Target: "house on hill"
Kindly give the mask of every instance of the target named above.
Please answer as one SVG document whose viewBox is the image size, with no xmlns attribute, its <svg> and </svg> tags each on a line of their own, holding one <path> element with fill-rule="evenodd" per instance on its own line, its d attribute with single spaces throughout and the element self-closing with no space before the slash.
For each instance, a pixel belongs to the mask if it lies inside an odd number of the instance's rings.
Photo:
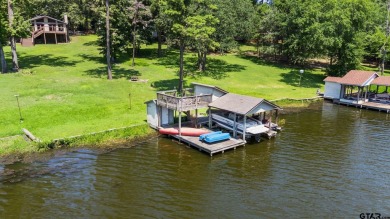
<svg viewBox="0 0 390 219">
<path fill-rule="evenodd" d="M 68 20 L 67 15 L 64 15 L 64 19 L 63 21 L 47 16 L 38 16 L 30 19 L 31 25 L 31 37 L 21 39 L 21 46 L 32 46 L 36 44 L 50 44 L 67 43 L 69 42 L 68 29 Z"/>
</svg>

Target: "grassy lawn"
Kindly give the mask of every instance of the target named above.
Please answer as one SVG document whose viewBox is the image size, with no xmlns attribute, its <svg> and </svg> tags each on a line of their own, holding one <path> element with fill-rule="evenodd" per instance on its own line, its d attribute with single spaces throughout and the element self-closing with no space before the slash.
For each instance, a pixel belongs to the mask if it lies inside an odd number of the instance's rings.
<svg viewBox="0 0 390 219">
<path fill-rule="evenodd" d="M 144 102 L 155 97 L 155 90 L 172 89 L 178 85 L 178 52 L 165 50 L 166 56 L 157 59 L 155 45 L 145 46 L 136 60 L 136 67 L 131 68 L 131 60 L 127 57 L 121 57 L 113 68 L 113 81 L 106 80 L 106 71 L 103 58 L 99 53 L 95 35 L 74 37 L 70 44 L 48 45 L 37 45 L 33 47 L 18 47 L 19 61 L 22 72 L 0 75 L 0 138 L 21 134 L 21 127 L 26 128 L 43 140 L 47 140 L 66 137 L 137 124 L 145 124 L 146 108 Z M 204 73 L 197 72 L 191 63 L 195 63 L 196 58 L 194 54 L 187 54 L 186 59 L 186 86 L 194 81 L 218 86 L 228 91 L 248 95 L 265 98 L 270 100 L 282 98 L 306 98 L 314 96 L 317 89 L 323 87 L 323 72 L 306 70 L 299 87 L 299 74 L 297 70 L 268 64 L 254 57 L 237 54 L 217 55 L 208 56 L 208 70 Z M 129 82 L 130 77 L 136 75 L 143 79 L 148 79 L 148 83 Z M 23 119 L 23 123 L 19 123 L 19 114 L 15 95 L 18 94 Z M 8 46 L 5 50 L 7 58 L 11 57 Z M 12 63 L 8 58 L 8 64 Z"/>
</svg>

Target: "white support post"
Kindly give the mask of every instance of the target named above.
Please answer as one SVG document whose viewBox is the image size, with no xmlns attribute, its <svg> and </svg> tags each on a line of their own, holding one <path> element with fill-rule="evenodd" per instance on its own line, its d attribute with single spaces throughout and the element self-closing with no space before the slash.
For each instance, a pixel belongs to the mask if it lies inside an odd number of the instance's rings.
<svg viewBox="0 0 390 219">
<path fill-rule="evenodd" d="M 196 107 L 195 112 L 195 128 L 198 128 L 198 110 Z"/>
<path fill-rule="evenodd" d="M 236 113 L 234 113 L 234 118 L 233 133 L 233 137 L 236 138 L 237 136 L 237 132 L 236 117 Z"/>
<path fill-rule="evenodd" d="M 368 86 L 366 86 L 365 96 L 364 101 L 365 103 L 368 96 Z"/>
<path fill-rule="evenodd" d="M 247 118 L 246 117 L 248 116 L 244 115 L 244 120 L 243 133 L 243 139 L 245 142 L 246 133 L 245 135 L 246 131 L 246 120 Z"/>
<path fill-rule="evenodd" d="M 179 135 L 181 138 L 181 116 L 182 112 L 180 110 L 179 112 Z"/>
<path fill-rule="evenodd" d="M 211 108 L 212 107 L 208 107 L 208 110 L 209 114 L 208 112 L 209 116 L 208 114 L 209 120 L 209 127 L 211 130 L 212 122 Z"/>
<path fill-rule="evenodd" d="M 357 99 L 357 103 L 359 103 L 361 92 L 361 87 L 358 87 L 358 92 Z"/>
<path fill-rule="evenodd" d="M 157 119 L 158 121 L 157 124 L 159 128 L 161 125 L 161 112 L 160 111 L 161 107 L 156 104 L 156 107 L 157 111 L 156 109 L 157 115 Z"/>
</svg>

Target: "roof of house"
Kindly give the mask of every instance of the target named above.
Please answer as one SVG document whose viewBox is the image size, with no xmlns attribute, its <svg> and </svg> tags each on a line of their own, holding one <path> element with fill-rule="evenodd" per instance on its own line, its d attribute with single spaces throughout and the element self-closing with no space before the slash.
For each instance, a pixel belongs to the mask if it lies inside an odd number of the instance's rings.
<svg viewBox="0 0 390 219">
<path fill-rule="evenodd" d="M 390 76 L 381 76 L 377 77 L 377 78 L 373 80 L 371 84 L 375 85 L 390 86 Z"/>
<path fill-rule="evenodd" d="M 264 99 L 260 98 L 253 97 L 240 95 L 231 93 L 228 93 L 223 96 L 217 99 L 211 103 L 210 102 L 209 107 L 212 107 L 232 112 L 243 115 L 245 115 L 258 106 L 263 103 L 265 103 L 271 106 L 275 109 L 280 109 L 280 107 Z"/>
<path fill-rule="evenodd" d="M 221 92 L 227 94 L 225 93 L 229 93 L 228 91 L 224 90 L 223 89 L 216 86 L 204 84 L 199 83 L 195 82 L 193 82 L 190 84 L 197 85 L 207 87 L 213 88 Z"/>
<path fill-rule="evenodd" d="M 30 19 L 30 21 L 36 20 L 44 18 L 46 18 L 54 20 L 60 23 L 65 23 L 65 22 L 51 17 L 49 16 L 44 15 L 40 16 L 37 16 L 33 18 Z"/>
<path fill-rule="evenodd" d="M 336 82 L 336 83 L 340 81 L 341 77 L 333 77 L 329 76 L 327 77 L 322 81 L 329 82 Z"/>
<path fill-rule="evenodd" d="M 352 70 L 350 71 L 338 81 L 338 83 L 348 85 L 360 86 L 364 86 L 367 85 L 368 81 L 369 83 L 371 78 L 372 79 L 374 75 L 378 76 L 378 74 L 376 72 L 370 71 Z"/>
</svg>

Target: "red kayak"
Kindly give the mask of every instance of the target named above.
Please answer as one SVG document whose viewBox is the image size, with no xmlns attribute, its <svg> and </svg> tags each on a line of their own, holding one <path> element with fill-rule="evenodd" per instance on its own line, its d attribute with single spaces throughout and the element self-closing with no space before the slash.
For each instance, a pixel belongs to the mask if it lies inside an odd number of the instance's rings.
<svg viewBox="0 0 390 219">
<path fill-rule="evenodd" d="M 200 136 L 200 135 L 209 133 L 209 131 L 208 130 L 192 128 L 181 128 L 181 135 L 186 136 Z M 159 129 L 159 131 L 160 135 L 161 134 L 178 135 L 179 133 L 179 132 L 178 128 L 163 128 Z"/>
</svg>

